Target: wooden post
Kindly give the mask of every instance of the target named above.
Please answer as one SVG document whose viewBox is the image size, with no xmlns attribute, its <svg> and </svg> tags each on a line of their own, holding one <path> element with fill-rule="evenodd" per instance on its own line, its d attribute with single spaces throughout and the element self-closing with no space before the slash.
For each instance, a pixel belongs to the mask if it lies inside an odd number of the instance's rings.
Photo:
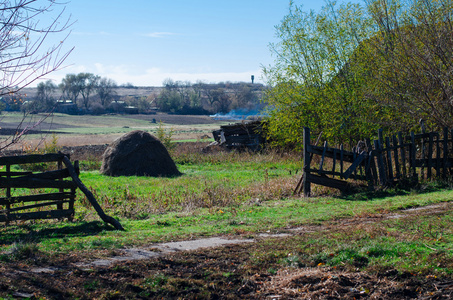
<svg viewBox="0 0 453 300">
<path fill-rule="evenodd" d="M 446 127 L 444 127 L 443 134 L 443 161 L 442 165 L 443 171 L 442 175 L 443 179 L 446 179 L 447 177 L 447 168 L 448 150 L 448 128 Z"/>
<path fill-rule="evenodd" d="M 410 167 L 412 170 L 412 175 L 413 179 L 418 180 L 418 178 L 416 170 L 416 151 L 415 136 L 414 132 L 411 132 L 411 136 L 410 153 Z"/>
<path fill-rule="evenodd" d="M 378 140 L 376 140 L 374 141 L 375 151 L 377 155 L 377 159 L 379 174 L 380 183 L 383 187 L 385 185 L 387 181 L 382 152 L 382 149 Z"/>
<path fill-rule="evenodd" d="M 68 170 L 71 177 L 76 184 L 86 196 L 89 201 L 103 221 L 112 225 L 118 230 L 124 230 L 121 224 L 115 219 L 105 214 L 100 205 L 99 205 L 91 191 L 86 187 L 78 177 L 75 169 L 69 160 L 65 155 L 63 158 L 63 162 Z"/>
<path fill-rule="evenodd" d="M 399 142 L 401 159 L 402 163 L 402 173 L 403 177 L 406 177 L 406 154 L 404 142 L 402 134 L 402 132 L 398 132 L 398 138 Z"/>
<path fill-rule="evenodd" d="M 387 155 L 387 163 L 388 177 L 390 181 L 393 181 L 393 170 L 392 155 L 390 143 L 390 138 L 388 137 L 387 136 L 385 140 L 387 151 L 386 149 Z"/>
<path fill-rule="evenodd" d="M 433 159 L 432 161 L 433 155 L 433 145 L 434 147 L 433 141 L 433 137 L 434 133 L 430 131 L 429 136 L 428 160 L 427 165 L 427 179 L 431 179 L 432 175 Z"/>
<path fill-rule="evenodd" d="M 309 150 L 310 146 L 310 130 L 308 127 L 304 127 L 303 132 L 303 143 L 304 141 L 303 149 L 304 153 L 303 178 L 303 189 L 304 195 L 305 197 L 309 197 L 311 193 L 311 187 L 309 179 L 310 171 L 310 166 L 311 162 Z"/>
<path fill-rule="evenodd" d="M 61 159 L 59 159 L 57 163 L 57 169 L 60 170 L 62 169 L 63 164 Z M 58 203 L 57 205 L 57 209 L 60 210 L 64 209 L 63 208 L 63 203 Z M 60 193 L 63 193 L 65 189 L 61 188 L 59 190 Z M 63 181 L 63 178 L 60 178 L 59 181 Z"/>
<path fill-rule="evenodd" d="M 426 160 L 426 152 L 425 137 L 421 138 L 421 139 L 422 163 L 420 176 L 422 180 L 425 177 L 424 173 L 424 168 L 426 164 L 425 162 Z M 424 123 L 422 119 L 420 122 L 423 136 L 426 133 Z"/>
<path fill-rule="evenodd" d="M 6 225 L 10 224 L 9 223 L 9 214 L 11 207 L 10 199 L 11 197 L 11 188 L 8 184 L 8 186 L 6 189 L 6 197 L 8 200 L 8 202 L 6 206 Z M 8 182 L 11 178 L 11 165 L 9 164 L 6 165 L 7 178 Z"/>
<path fill-rule="evenodd" d="M 323 165 L 326 153 L 328 147 L 328 143 L 329 142 L 325 141 L 322 155 L 319 168 L 320 173 L 323 169 Z"/>
<path fill-rule="evenodd" d="M 441 154 L 440 149 L 440 136 L 438 132 L 435 133 L 436 139 L 436 177 L 439 179 L 441 177 L 440 172 L 440 158 Z"/>
<path fill-rule="evenodd" d="M 387 184 L 387 180 L 388 176 L 387 177 L 388 172 L 387 169 L 386 158 L 384 154 L 384 146 L 383 129 L 379 129 L 378 132 L 378 140 L 379 152 L 379 156 L 382 162 L 382 166 L 381 167 L 384 173 L 385 183 L 380 182 L 382 183 L 380 184 Z"/>
<path fill-rule="evenodd" d="M 337 150 L 335 147 L 333 150 L 333 159 L 332 174 L 332 178 L 335 178 L 336 161 L 336 156 Z"/>
<path fill-rule="evenodd" d="M 395 170 L 396 174 L 395 175 L 397 179 L 400 179 L 401 177 L 400 167 L 399 160 L 398 151 L 398 147 L 402 147 L 398 145 L 398 141 L 395 135 L 394 136 L 393 134 L 392 139 L 394 150 L 394 156 Z"/>
<path fill-rule="evenodd" d="M 343 144 L 341 144 L 340 147 L 340 178 L 344 178 L 343 170 L 344 168 L 344 151 Z"/>
<path fill-rule="evenodd" d="M 370 165 L 372 177 L 373 183 L 376 184 L 378 183 L 378 175 L 376 167 L 375 159 L 373 153 L 373 147 L 370 139 L 366 139 L 366 146 L 367 144 L 368 151 L 370 154 Z"/>
</svg>

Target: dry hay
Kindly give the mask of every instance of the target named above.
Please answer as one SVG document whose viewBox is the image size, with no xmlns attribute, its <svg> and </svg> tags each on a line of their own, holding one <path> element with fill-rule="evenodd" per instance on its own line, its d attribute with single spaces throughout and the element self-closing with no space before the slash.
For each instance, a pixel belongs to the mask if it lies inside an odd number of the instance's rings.
<svg viewBox="0 0 453 300">
<path fill-rule="evenodd" d="M 278 271 L 270 280 L 261 282 L 260 295 L 267 295 L 266 299 L 358 299 L 362 298 L 371 299 L 402 299 L 425 298 L 436 299 L 447 292 L 451 297 L 451 290 L 440 290 L 441 284 L 427 280 L 423 282 L 409 278 L 403 279 L 396 276 L 385 276 L 373 275 L 362 272 L 348 272 L 340 271 L 330 268 L 312 268 L 296 269 L 289 268 Z M 390 270 L 389 275 L 395 275 Z"/>
<path fill-rule="evenodd" d="M 181 175 L 164 145 L 155 137 L 144 131 L 136 130 L 126 134 L 114 141 L 106 150 L 103 156 L 103 160 L 100 172 L 105 175 L 112 176 L 141 176 L 164 177 L 169 177 Z"/>
</svg>

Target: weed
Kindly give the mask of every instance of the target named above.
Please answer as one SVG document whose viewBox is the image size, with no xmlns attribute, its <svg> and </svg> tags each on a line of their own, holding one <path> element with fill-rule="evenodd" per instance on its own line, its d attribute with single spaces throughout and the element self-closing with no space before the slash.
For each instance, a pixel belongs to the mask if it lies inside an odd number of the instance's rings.
<svg viewBox="0 0 453 300">
<path fill-rule="evenodd" d="M 166 131 L 162 122 L 159 122 L 159 123 L 156 134 L 158 139 L 159 139 L 169 152 L 172 153 L 176 146 L 176 144 L 172 142 L 172 137 L 174 133 L 174 131 L 171 127 L 169 131 Z"/>
<path fill-rule="evenodd" d="M 99 286 L 99 281 L 97 280 L 92 280 L 94 281 L 89 281 L 85 283 L 83 287 L 84 287 L 85 290 L 90 291 L 95 291 Z"/>
<path fill-rule="evenodd" d="M 8 261 L 10 260 L 14 260 L 12 261 L 34 258 L 39 254 L 39 250 L 38 246 L 34 243 L 26 242 L 16 242 L 10 247 L 8 252 L 7 253 L 0 256 L 0 260 Z"/>
<path fill-rule="evenodd" d="M 152 290 L 156 290 L 160 288 L 166 284 L 168 280 L 168 277 L 162 274 L 157 274 L 145 279 L 143 282 L 143 287 L 148 288 Z"/>
</svg>

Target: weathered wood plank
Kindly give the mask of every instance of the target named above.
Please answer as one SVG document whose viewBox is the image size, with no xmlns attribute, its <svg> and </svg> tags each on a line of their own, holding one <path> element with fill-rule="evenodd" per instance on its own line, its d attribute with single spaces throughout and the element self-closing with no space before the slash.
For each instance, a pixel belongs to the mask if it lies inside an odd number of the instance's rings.
<svg viewBox="0 0 453 300">
<path fill-rule="evenodd" d="M 21 172 L 17 171 L 13 171 L 11 172 L 0 172 L 0 177 L 17 176 L 21 176 L 33 174 L 33 172 L 29 171 L 25 171 Z"/>
<path fill-rule="evenodd" d="M 311 155 L 308 151 L 309 147 L 311 143 L 310 136 L 310 131 L 308 127 L 304 127 L 303 132 L 304 151 L 304 155 L 303 160 L 304 158 L 303 169 L 304 173 L 303 174 L 303 191 L 304 197 L 309 197 L 311 193 L 311 186 L 310 181 L 308 178 L 310 174 Z"/>
<path fill-rule="evenodd" d="M 416 164 L 416 150 L 415 135 L 412 131 L 411 133 L 411 137 L 410 154 L 410 159 L 411 163 L 410 167 L 412 172 L 412 177 L 415 178 L 417 177 Z"/>
<path fill-rule="evenodd" d="M 400 148 L 400 152 L 402 164 L 402 176 L 405 177 L 406 177 L 406 154 L 404 142 L 402 134 L 402 132 L 398 132 L 398 139 Z"/>
<path fill-rule="evenodd" d="M 70 189 L 76 187 L 75 183 L 72 181 L 57 181 L 53 180 L 33 179 L 28 179 L 14 178 L 8 179 L 0 178 L 0 188 L 55 188 L 59 188 Z"/>
<path fill-rule="evenodd" d="M 428 147 L 428 154 L 427 173 L 427 179 L 431 179 L 432 175 L 433 159 L 433 150 L 434 152 L 433 145 L 434 147 L 433 141 L 433 137 L 434 137 L 433 133 L 431 133 L 429 134 Z"/>
<path fill-rule="evenodd" d="M 52 219 L 63 218 L 68 217 L 68 218 L 74 215 L 74 210 L 68 209 L 64 210 L 58 210 L 46 211 L 36 212 L 18 213 L 6 215 L 7 214 L 0 214 L 0 222 L 6 222 L 19 220 L 23 220 L 46 219 Z"/>
<path fill-rule="evenodd" d="M 73 197 L 75 197 L 75 192 L 64 192 L 62 193 L 50 193 L 34 195 L 29 195 L 12 197 L 8 198 L 4 197 L 0 198 L 0 205 L 5 205 L 9 203 L 11 204 L 20 203 L 24 203 L 36 201 L 37 202 L 41 201 L 56 200 L 62 200 L 67 199 Z"/>
<path fill-rule="evenodd" d="M 342 191 L 347 191 L 349 188 L 347 181 L 340 180 L 316 175 L 312 174 L 308 174 L 308 179 L 311 183 L 329 187 L 341 190 Z"/>
<path fill-rule="evenodd" d="M 352 165 L 344 172 L 343 177 L 344 179 L 348 179 L 351 175 L 363 161 L 367 158 L 368 155 L 364 150 L 356 159 Z M 357 176 L 356 174 L 353 175 Z"/>
<path fill-rule="evenodd" d="M 379 140 L 375 140 L 374 143 L 375 151 L 373 151 L 377 159 L 378 165 L 379 177 L 380 183 L 383 187 L 386 184 L 387 180 L 386 173 L 384 165 L 383 157 L 382 153 L 382 149 L 380 145 Z"/>
<path fill-rule="evenodd" d="M 30 205 L 22 206 L 20 206 L 8 209 L 0 210 L 0 214 L 3 214 L 20 211 L 31 209 L 41 207 L 56 205 L 61 205 L 65 203 L 68 203 L 74 200 L 62 200 L 60 201 L 43 202 L 39 203 Z"/>
<path fill-rule="evenodd" d="M 393 174 L 393 170 L 392 153 L 392 149 L 390 145 L 390 139 L 391 138 L 387 137 L 385 139 L 387 158 L 387 176 L 390 181 L 392 181 L 394 177 Z"/>
<path fill-rule="evenodd" d="M 335 148 L 331 148 L 329 147 L 325 148 L 321 146 L 317 146 L 311 145 L 308 149 L 309 153 L 318 155 L 322 155 L 325 151 L 325 157 L 332 158 L 334 154 L 334 152 L 338 160 L 339 159 L 341 154 Z M 348 163 L 353 163 L 354 159 L 354 153 L 343 149 L 343 161 L 350 162 Z"/>
<path fill-rule="evenodd" d="M 400 166 L 398 151 L 399 146 L 397 137 L 394 134 L 392 137 L 392 141 L 394 149 L 394 157 L 395 171 L 395 175 L 398 179 L 401 177 Z"/>
<path fill-rule="evenodd" d="M 14 177 L 17 179 L 22 179 L 26 180 L 35 179 L 40 179 L 53 180 L 62 179 L 70 177 L 67 169 L 62 169 L 60 170 L 48 171 L 40 173 L 28 174 L 24 176 L 22 176 Z"/>
<path fill-rule="evenodd" d="M 51 153 L 49 154 L 42 154 L 44 155 L 36 154 L 28 155 L 14 156 L 10 156 L 0 157 L 0 165 L 16 165 L 33 163 L 50 162 L 61 160 L 64 156 L 69 156 L 68 154 L 58 153 Z"/>
<path fill-rule="evenodd" d="M 443 151 L 442 166 L 443 170 L 442 175 L 443 179 L 446 179 L 447 177 L 448 172 L 447 165 L 447 159 L 449 154 L 448 145 L 448 134 L 449 132 L 447 127 L 444 127 L 443 132 Z"/>
<path fill-rule="evenodd" d="M 322 155 L 319 168 L 319 171 L 322 171 L 323 170 L 323 166 L 326 153 L 326 149 L 328 148 L 328 143 L 326 140 L 324 144 L 324 149 Z"/>
</svg>

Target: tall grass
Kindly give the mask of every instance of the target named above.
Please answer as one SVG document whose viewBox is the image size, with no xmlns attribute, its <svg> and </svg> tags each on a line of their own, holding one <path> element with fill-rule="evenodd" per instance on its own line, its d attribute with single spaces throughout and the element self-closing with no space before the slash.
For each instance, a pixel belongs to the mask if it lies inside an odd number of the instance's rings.
<svg viewBox="0 0 453 300">
<path fill-rule="evenodd" d="M 133 177 L 110 177 L 102 175 L 96 170 L 81 173 L 80 178 L 93 192 L 96 198 L 107 212 L 117 217 L 132 219 L 143 219 L 152 214 L 173 211 L 192 211 L 198 208 L 210 208 L 236 206 L 246 203 L 258 203 L 272 199 L 279 199 L 290 196 L 298 179 L 297 173 L 300 169 L 300 160 L 297 154 L 283 153 L 272 151 L 261 153 L 215 151 L 207 152 L 202 151 L 202 143 L 186 143 L 177 145 L 173 157 L 179 169 L 184 175 L 172 178 Z M 80 193 L 77 199 L 82 199 L 81 203 L 76 214 L 85 219 L 90 219 L 90 205 Z"/>
</svg>

